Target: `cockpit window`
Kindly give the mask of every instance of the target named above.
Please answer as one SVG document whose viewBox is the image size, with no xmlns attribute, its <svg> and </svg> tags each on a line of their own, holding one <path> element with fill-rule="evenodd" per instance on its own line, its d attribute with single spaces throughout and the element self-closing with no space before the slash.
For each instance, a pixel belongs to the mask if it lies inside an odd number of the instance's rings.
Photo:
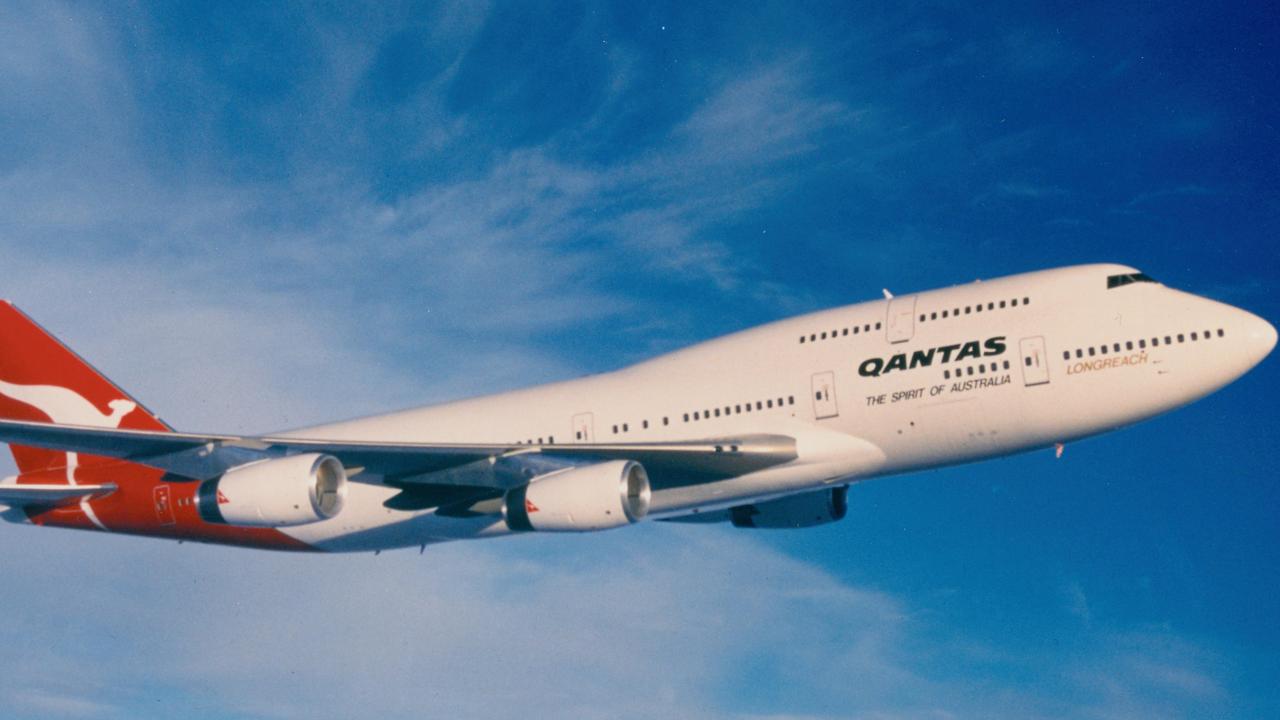
<svg viewBox="0 0 1280 720">
<path fill-rule="evenodd" d="M 1111 289 L 1126 285 L 1133 283 L 1157 283 L 1157 281 L 1144 273 L 1134 273 L 1130 274 L 1111 275 L 1107 279 L 1107 288 Z"/>
</svg>

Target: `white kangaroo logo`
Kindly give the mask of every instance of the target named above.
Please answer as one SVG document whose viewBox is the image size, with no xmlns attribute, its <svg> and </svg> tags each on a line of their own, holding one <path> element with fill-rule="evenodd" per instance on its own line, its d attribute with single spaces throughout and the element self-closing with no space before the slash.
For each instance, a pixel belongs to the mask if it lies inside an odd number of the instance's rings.
<svg viewBox="0 0 1280 720">
<path fill-rule="evenodd" d="M 17 385 L 0 380 L 0 393 L 12 399 L 35 408 L 48 416 L 53 423 L 108 428 L 118 428 L 123 419 L 137 408 L 137 403 L 127 399 L 114 399 L 109 402 L 110 414 L 104 414 L 91 402 L 79 394 L 67 388 L 49 385 Z M 66 475 L 69 485 L 76 485 L 75 473 L 78 466 L 78 452 L 67 451 L 66 456 Z M 88 504 L 88 498 L 83 498 L 80 505 L 91 521 L 101 529 L 106 530 Z"/>
</svg>

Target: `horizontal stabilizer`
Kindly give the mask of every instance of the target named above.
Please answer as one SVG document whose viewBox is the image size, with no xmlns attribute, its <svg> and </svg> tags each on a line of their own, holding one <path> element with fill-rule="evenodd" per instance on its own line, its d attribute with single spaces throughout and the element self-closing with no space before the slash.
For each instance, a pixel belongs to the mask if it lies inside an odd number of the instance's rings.
<svg viewBox="0 0 1280 720">
<path fill-rule="evenodd" d="M 83 498 L 95 498 L 109 494 L 117 488 L 114 484 L 88 485 L 36 484 L 26 484 L 0 483 L 0 505 L 11 507 L 48 506 L 58 506 L 78 503 Z"/>
</svg>

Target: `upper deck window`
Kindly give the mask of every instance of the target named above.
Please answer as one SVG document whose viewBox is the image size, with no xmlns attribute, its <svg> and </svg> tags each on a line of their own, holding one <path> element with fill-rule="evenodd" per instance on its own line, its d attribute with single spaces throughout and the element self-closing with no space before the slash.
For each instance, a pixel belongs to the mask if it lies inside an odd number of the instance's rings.
<svg viewBox="0 0 1280 720">
<path fill-rule="evenodd" d="M 1110 289 L 1134 283 L 1157 283 L 1157 281 L 1144 273 L 1132 273 L 1128 274 L 1110 275 L 1107 279 L 1107 288 Z"/>
</svg>

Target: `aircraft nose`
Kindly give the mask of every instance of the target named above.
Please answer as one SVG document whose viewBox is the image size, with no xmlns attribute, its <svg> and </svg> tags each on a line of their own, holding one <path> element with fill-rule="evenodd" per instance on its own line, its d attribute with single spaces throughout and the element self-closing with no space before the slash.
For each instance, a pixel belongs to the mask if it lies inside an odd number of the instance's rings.
<svg viewBox="0 0 1280 720">
<path fill-rule="evenodd" d="M 1277 342 L 1277 331 L 1273 325 L 1261 317 L 1253 316 L 1248 332 L 1250 342 L 1256 347 L 1259 361 L 1269 355 Z"/>
</svg>

